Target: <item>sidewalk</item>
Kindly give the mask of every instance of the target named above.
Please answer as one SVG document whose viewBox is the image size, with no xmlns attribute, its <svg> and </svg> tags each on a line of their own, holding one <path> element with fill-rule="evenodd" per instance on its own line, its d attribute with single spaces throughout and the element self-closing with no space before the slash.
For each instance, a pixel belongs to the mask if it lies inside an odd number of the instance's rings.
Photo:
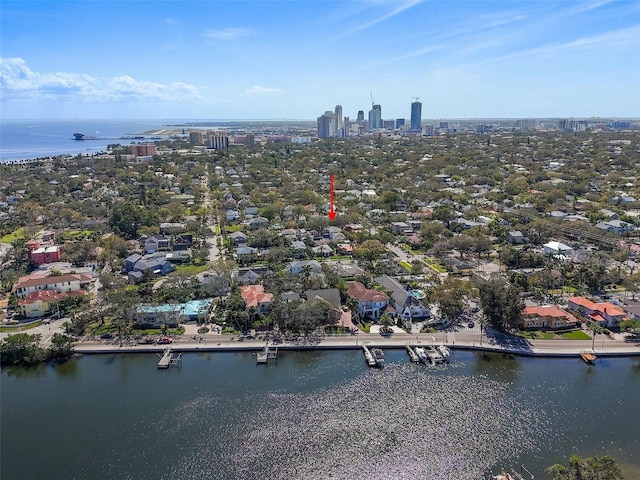
<svg viewBox="0 0 640 480">
<path fill-rule="evenodd" d="M 179 336 L 171 345 L 143 345 L 121 346 L 103 342 L 80 342 L 76 344 L 75 351 L 82 354 L 124 352 L 138 353 L 143 352 L 161 352 L 169 346 L 177 352 L 222 351 L 258 351 L 263 349 L 266 342 L 259 339 L 238 341 L 236 337 L 211 333 L 201 336 L 204 341 L 198 341 L 186 335 Z M 592 351 L 592 341 L 537 340 L 517 345 L 508 345 L 491 342 L 485 336 L 481 345 L 479 341 L 456 338 L 455 340 L 446 342 L 447 346 L 452 349 L 503 353 L 520 356 L 559 357 L 577 357 L 581 351 Z M 373 347 L 392 349 L 403 349 L 408 344 L 437 345 L 442 342 L 435 341 L 432 334 L 411 335 L 404 333 L 395 333 L 389 337 L 383 337 L 377 334 L 368 334 L 360 333 L 356 335 L 331 335 L 322 338 L 319 343 L 282 343 L 277 345 L 280 350 L 361 349 L 364 342 Z M 605 357 L 622 356 L 640 356 L 640 343 L 632 343 L 615 340 L 610 340 L 599 345 L 596 343 L 594 351 L 597 356 Z"/>
</svg>

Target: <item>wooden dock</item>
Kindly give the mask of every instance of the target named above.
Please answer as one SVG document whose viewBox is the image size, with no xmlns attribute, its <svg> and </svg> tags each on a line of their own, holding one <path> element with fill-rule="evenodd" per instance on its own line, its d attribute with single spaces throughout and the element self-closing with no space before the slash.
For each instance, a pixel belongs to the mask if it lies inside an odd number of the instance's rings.
<svg viewBox="0 0 640 480">
<path fill-rule="evenodd" d="M 410 345 L 407 344 L 405 347 L 410 358 L 411 362 L 419 362 L 419 358 L 418 356 Z"/>
<path fill-rule="evenodd" d="M 181 354 L 174 355 L 171 348 L 167 347 L 164 351 L 157 365 L 157 369 L 167 369 L 171 366 L 181 366 Z"/>
<path fill-rule="evenodd" d="M 597 358 L 595 354 L 591 352 L 587 351 L 582 351 L 581 353 L 580 351 L 580 356 L 584 362 L 590 364 L 594 364 L 594 363 Z"/>
<path fill-rule="evenodd" d="M 372 367 L 376 366 L 376 361 L 373 355 L 365 344 L 363 342 L 362 346 L 364 355 L 368 365 Z"/>
</svg>

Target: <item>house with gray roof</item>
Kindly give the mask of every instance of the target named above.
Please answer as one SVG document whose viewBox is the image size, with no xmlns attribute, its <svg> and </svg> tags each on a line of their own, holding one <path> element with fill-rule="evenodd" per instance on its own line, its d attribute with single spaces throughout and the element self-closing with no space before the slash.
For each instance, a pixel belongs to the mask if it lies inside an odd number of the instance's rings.
<svg viewBox="0 0 640 480">
<path fill-rule="evenodd" d="M 375 282 L 390 292 L 391 304 L 401 319 L 408 320 L 430 318 L 431 314 L 429 308 L 422 304 L 422 302 L 412 295 L 411 290 L 401 284 L 396 280 L 387 276 L 381 276 L 374 279 Z"/>
</svg>

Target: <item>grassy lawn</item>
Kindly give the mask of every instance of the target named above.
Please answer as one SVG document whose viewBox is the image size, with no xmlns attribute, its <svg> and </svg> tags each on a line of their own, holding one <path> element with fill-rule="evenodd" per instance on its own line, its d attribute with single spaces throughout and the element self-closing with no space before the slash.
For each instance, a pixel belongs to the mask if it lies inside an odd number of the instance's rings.
<svg viewBox="0 0 640 480">
<path fill-rule="evenodd" d="M 589 335 L 582 331 L 573 331 L 571 332 L 566 332 L 562 334 L 562 338 L 569 340 L 591 340 L 591 337 Z"/>
<path fill-rule="evenodd" d="M 227 232 L 228 233 L 232 233 L 240 231 L 242 231 L 242 225 L 231 225 L 225 227 Z"/>
<path fill-rule="evenodd" d="M 550 340 L 551 340 L 557 337 L 554 333 L 539 331 L 532 331 L 528 332 L 523 332 L 522 335 L 525 338 L 533 339 Z"/>
<path fill-rule="evenodd" d="M 205 265 L 181 265 L 176 267 L 176 272 L 187 273 L 185 274 L 195 275 L 204 271 L 208 270 L 208 264 L 203 264 Z"/>
<path fill-rule="evenodd" d="M 399 264 L 401 266 L 405 269 L 410 273 L 412 272 L 412 265 L 405 261 L 400 261 Z"/>
<path fill-rule="evenodd" d="M 38 321 L 25 325 L 6 325 L 0 326 L 0 332 L 12 332 L 16 333 L 26 331 L 37 327 L 42 325 L 42 321 Z"/>
<path fill-rule="evenodd" d="M 8 243 L 10 244 L 14 241 L 18 239 L 24 238 L 24 227 L 21 227 L 16 230 L 10 234 L 8 234 L 0 238 L 0 242 L 4 243 Z"/>
</svg>

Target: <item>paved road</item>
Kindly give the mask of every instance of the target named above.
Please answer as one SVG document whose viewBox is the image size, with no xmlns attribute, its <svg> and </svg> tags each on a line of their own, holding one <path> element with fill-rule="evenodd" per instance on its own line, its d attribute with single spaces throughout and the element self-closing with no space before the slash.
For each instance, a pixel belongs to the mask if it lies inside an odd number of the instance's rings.
<svg viewBox="0 0 640 480">
<path fill-rule="evenodd" d="M 453 349 L 465 349 L 497 352 L 531 356 L 578 356 L 579 352 L 592 349 L 592 341 L 550 340 L 527 341 L 523 339 L 501 339 L 483 335 L 481 345 L 479 333 L 458 333 L 445 335 L 445 343 Z M 294 343 L 282 343 L 277 345 L 281 349 L 360 349 L 363 342 L 384 348 L 402 348 L 409 343 L 417 343 L 432 345 L 443 343 L 441 334 L 421 334 L 415 335 L 395 333 L 389 337 L 383 337 L 378 334 L 368 334 L 360 333 L 356 335 L 325 336 L 318 341 Z M 188 335 L 181 336 L 170 346 L 177 351 L 194 351 L 259 350 L 264 347 L 266 341 L 257 339 L 240 341 L 235 336 L 208 333 L 199 341 Z M 164 349 L 167 345 L 134 345 L 120 347 L 118 341 L 110 342 L 82 342 L 77 345 L 76 352 L 85 353 L 124 352 L 128 351 L 145 352 L 158 352 Z M 599 356 L 640 356 L 640 345 L 609 339 L 595 345 L 595 353 Z"/>
</svg>

